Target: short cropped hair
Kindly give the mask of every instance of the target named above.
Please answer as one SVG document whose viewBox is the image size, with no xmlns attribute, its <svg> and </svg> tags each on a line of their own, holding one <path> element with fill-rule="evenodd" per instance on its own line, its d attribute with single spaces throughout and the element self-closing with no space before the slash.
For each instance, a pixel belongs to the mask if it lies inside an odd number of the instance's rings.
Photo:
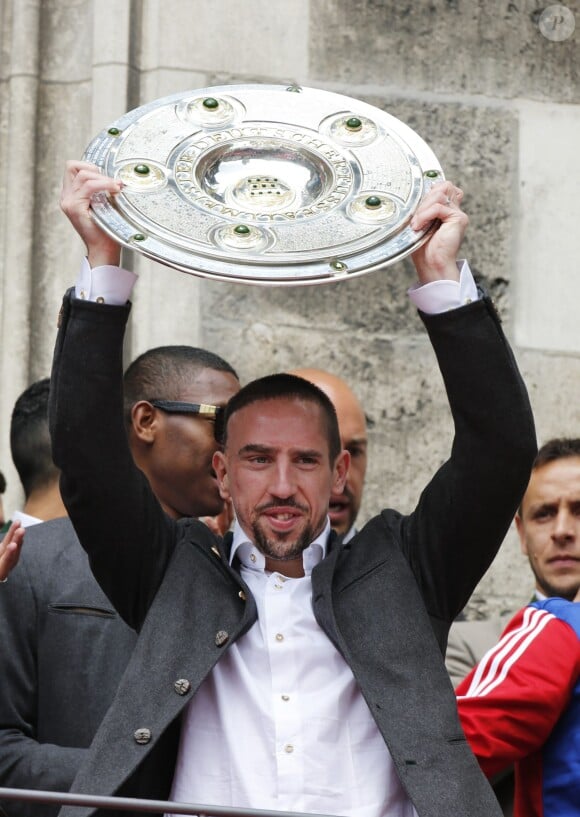
<svg viewBox="0 0 580 817">
<path fill-rule="evenodd" d="M 60 471 L 53 463 L 48 423 L 48 406 L 50 382 L 48 377 L 32 383 L 18 398 L 12 411 L 10 430 L 10 443 L 12 458 L 22 484 L 26 499 L 36 489 L 48 486 L 58 478 Z"/>
<path fill-rule="evenodd" d="M 256 402 L 285 399 L 306 401 L 317 405 L 321 410 L 328 442 L 330 462 L 334 463 L 342 449 L 336 412 L 333 404 L 326 394 L 311 382 L 300 377 L 286 373 L 277 373 L 260 378 L 249 383 L 230 399 L 225 409 L 223 442 L 224 448 L 227 442 L 228 424 L 230 419 L 237 411 Z"/>
<path fill-rule="evenodd" d="M 540 447 L 532 465 L 532 472 L 537 469 L 550 463 L 561 459 L 565 459 L 571 457 L 580 457 L 580 438 L 571 438 L 562 437 L 550 439 Z M 522 517 L 523 499 L 518 509 L 518 515 Z"/>
<path fill-rule="evenodd" d="M 168 400 L 179 400 L 190 383 L 192 376 L 205 369 L 209 369 L 226 372 L 238 379 L 238 375 L 231 365 L 218 355 L 204 349 L 185 345 L 170 345 L 153 348 L 138 356 L 129 366 L 124 375 L 124 416 L 127 427 L 131 425 L 131 411 L 134 404 L 141 400 L 163 399 Z"/>
<path fill-rule="evenodd" d="M 6 489 L 6 481 L 3 473 L 0 470 L 0 494 L 1 494 L 5 493 Z"/>
<path fill-rule="evenodd" d="M 563 438 L 554 438 L 549 440 L 540 447 L 533 463 L 532 471 L 550 462 L 557 460 L 575 456 L 580 457 L 580 438 Z"/>
</svg>

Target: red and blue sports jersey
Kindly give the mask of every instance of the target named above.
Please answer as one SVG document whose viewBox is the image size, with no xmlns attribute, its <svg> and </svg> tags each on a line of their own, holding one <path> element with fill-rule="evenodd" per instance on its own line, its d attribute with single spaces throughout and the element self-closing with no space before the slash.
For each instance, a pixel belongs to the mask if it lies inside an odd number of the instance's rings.
<svg viewBox="0 0 580 817">
<path fill-rule="evenodd" d="M 509 623 L 497 645 L 491 649 L 456 689 L 460 717 L 466 736 L 484 772 L 489 778 L 511 766 L 515 765 L 515 817 L 580 817 L 580 603 L 572 603 L 559 598 L 552 598 L 526 606 Z"/>
</svg>

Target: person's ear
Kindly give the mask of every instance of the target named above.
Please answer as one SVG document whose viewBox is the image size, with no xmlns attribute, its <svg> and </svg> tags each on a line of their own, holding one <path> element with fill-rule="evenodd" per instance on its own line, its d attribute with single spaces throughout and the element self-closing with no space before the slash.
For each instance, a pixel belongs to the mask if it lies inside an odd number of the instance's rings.
<svg viewBox="0 0 580 817">
<path fill-rule="evenodd" d="M 337 494 L 342 492 L 346 483 L 351 457 L 350 452 L 344 448 L 338 456 L 335 462 L 333 476 L 333 481 L 332 492 Z"/>
<path fill-rule="evenodd" d="M 133 405 L 131 411 L 131 423 L 135 436 L 142 442 L 146 444 L 153 444 L 158 427 L 158 411 L 148 401 L 142 400 Z"/>
<path fill-rule="evenodd" d="M 225 501 L 231 501 L 231 495 L 229 489 L 229 482 L 227 470 L 227 460 L 223 451 L 218 450 L 213 454 L 212 464 L 217 478 L 219 491 L 221 498 Z"/>
</svg>

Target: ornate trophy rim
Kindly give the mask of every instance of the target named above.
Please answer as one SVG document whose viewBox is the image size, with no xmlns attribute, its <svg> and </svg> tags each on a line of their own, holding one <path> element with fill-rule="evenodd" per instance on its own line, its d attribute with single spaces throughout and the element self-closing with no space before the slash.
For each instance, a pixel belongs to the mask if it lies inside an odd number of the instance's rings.
<svg viewBox="0 0 580 817">
<path fill-rule="evenodd" d="M 428 189 L 445 176 L 432 150 L 411 128 L 383 110 L 350 97 L 323 90 L 280 85 L 226 85 L 193 90 L 161 98 L 128 112 L 95 136 L 82 157 L 124 183 L 122 191 L 114 197 L 99 193 L 92 201 L 93 216 L 103 229 L 121 244 L 163 264 L 197 276 L 231 282 L 277 286 L 306 285 L 345 280 L 390 266 L 416 250 L 426 239 L 430 231 L 413 232 L 408 223 Z"/>
</svg>

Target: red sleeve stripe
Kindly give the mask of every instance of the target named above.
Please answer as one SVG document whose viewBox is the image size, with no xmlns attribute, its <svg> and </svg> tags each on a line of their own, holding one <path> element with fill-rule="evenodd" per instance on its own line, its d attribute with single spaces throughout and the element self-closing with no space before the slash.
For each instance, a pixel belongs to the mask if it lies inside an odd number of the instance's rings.
<svg viewBox="0 0 580 817">
<path fill-rule="evenodd" d="M 474 671 L 470 685 L 465 695 L 458 697 L 481 697 L 486 695 L 503 682 L 512 666 L 540 634 L 549 621 L 555 618 L 551 613 L 528 606 L 523 612 L 522 621 L 517 628 L 506 633 L 500 640 L 481 660 Z"/>
</svg>

